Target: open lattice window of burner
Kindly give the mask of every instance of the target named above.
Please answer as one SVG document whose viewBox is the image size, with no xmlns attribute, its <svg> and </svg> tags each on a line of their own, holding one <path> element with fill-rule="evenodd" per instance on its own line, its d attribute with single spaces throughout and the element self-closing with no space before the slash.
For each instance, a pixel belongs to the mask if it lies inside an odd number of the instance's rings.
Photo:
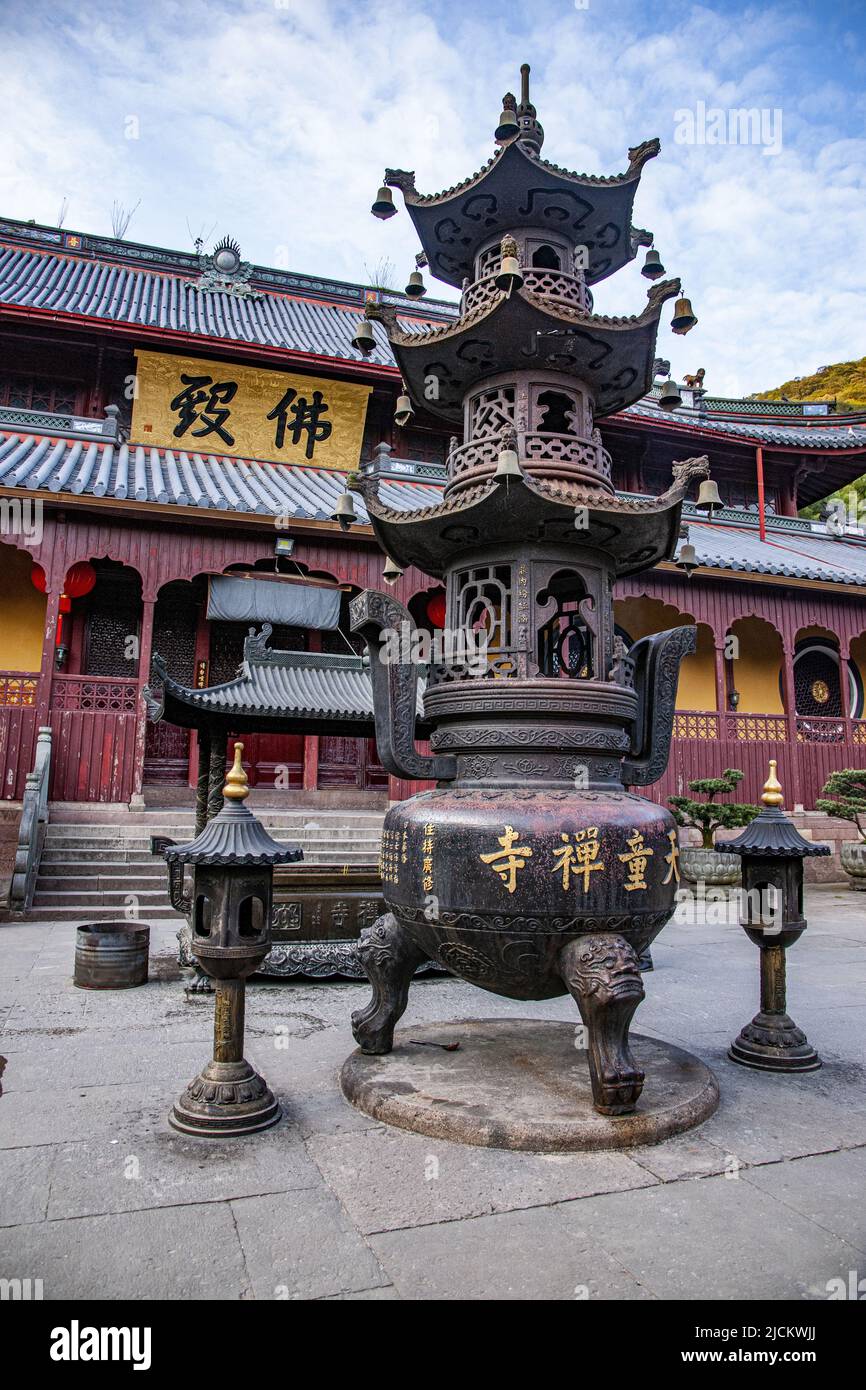
<svg viewBox="0 0 866 1390">
<path fill-rule="evenodd" d="M 592 604 L 583 580 L 574 570 L 564 570 L 554 574 L 538 595 L 539 606 L 556 605 L 553 613 L 538 630 L 538 664 L 540 674 L 547 677 L 564 677 L 576 679 L 592 679 L 594 674 L 594 640 L 588 619 Z"/>
<path fill-rule="evenodd" d="M 498 674 L 507 674 L 498 658 L 511 649 L 511 570 L 509 565 L 487 565 L 461 571 L 455 576 L 457 600 L 458 626 L 467 636 L 476 650 L 481 646 L 485 649 L 489 663 L 496 663 Z"/>
</svg>

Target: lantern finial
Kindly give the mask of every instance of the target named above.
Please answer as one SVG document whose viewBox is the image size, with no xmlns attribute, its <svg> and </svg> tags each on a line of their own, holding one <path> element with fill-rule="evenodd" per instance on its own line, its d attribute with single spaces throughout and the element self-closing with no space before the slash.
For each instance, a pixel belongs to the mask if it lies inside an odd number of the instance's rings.
<svg viewBox="0 0 866 1390">
<path fill-rule="evenodd" d="M 771 759 L 769 763 L 769 775 L 764 785 L 761 799 L 763 804 L 767 806 L 782 806 L 784 798 L 781 785 L 776 775 L 777 760 Z"/>
<path fill-rule="evenodd" d="M 235 752 L 233 765 L 226 777 L 226 781 L 223 790 L 223 796 L 230 801 L 237 801 L 241 802 L 246 799 L 249 794 L 249 788 L 247 776 L 242 765 L 243 744 L 237 741 L 234 746 Z"/>
</svg>

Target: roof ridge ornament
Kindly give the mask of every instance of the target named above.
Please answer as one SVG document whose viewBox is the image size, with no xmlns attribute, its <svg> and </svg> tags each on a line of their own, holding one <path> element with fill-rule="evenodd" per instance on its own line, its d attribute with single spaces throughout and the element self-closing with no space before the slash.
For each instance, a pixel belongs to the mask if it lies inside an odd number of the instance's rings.
<svg viewBox="0 0 866 1390">
<path fill-rule="evenodd" d="M 253 272 L 253 263 L 243 261 L 239 242 L 226 235 L 214 247 L 210 255 L 199 254 L 198 258 L 202 271 L 196 286 L 200 291 L 212 293 L 224 293 L 251 299 L 263 298 L 263 292 L 253 288 L 250 283 Z"/>
</svg>

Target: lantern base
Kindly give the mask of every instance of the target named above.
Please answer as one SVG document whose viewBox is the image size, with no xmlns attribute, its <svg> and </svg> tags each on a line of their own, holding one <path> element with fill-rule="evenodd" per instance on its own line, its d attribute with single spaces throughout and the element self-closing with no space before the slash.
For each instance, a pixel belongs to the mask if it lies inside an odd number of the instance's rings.
<svg viewBox="0 0 866 1390">
<path fill-rule="evenodd" d="M 275 1124 L 281 1118 L 281 1109 L 262 1076 L 245 1060 L 231 1063 L 209 1062 L 199 1075 L 189 1085 L 173 1108 L 168 1118 L 170 1126 L 182 1133 L 206 1137 L 230 1137 L 252 1133 Z"/>
<path fill-rule="evenodd" d="M 744 1027 L 729 1048 L 728 1055 L 732 1061 L 756 1069 L 779 1072 L 799 1072 L 816 1070 L 822 1065 L 821 1060 L 804 1033 L 787 1014 L 774 1014 L 759 1012 L 749 1024 Z"/>
</svg>

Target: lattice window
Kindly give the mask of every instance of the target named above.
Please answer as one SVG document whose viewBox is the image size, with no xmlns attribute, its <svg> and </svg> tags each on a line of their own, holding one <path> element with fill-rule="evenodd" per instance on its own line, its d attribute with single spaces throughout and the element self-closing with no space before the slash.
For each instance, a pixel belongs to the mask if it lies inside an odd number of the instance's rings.
<svg viewBox="0 0 866 1390">
<path fill-rule="evenodd" d="M 31 707 L 35 705 L 38 685 L 38 676 L 34 675 L 30 676 L 14 673 L 0 673 L 0 707 Z"/>
<path fill-rule="evenodd" d="M 727 716 L 727 737 L 743 741 L 768 742 L 786 742 L 788 737 L 787 722 L 784 717 L 753 715 Z"/>
<path fill-rule="evenodd" d="M 719 721 L 716 715 L 697 712 L 675 712 L 674 721 L 673 736 L 678 739 L 691 739 L 709 741 L 719 740 Z"/>
<path fill-rule="evenodd" d="M 845 742 L 845 725 L 841 720 L 814 718 L 801 718 L 797 717 L 797 741 L 801 743 L 820 744 L 838 744 Z"/>
<path fill-rule="evenodd" d="M 194 677 L 197 618 L 197 608 L 193 599 L 185 594 L 161 595 L 155 607 L 152 646 L 164 660 L 169 674 L 172 678 L 186 685 L 192 685 Z"/>
<path fill-rule="evenodd" d="M 140 628 L 141 601 L 138 579 L 127 574 L 102 571 L 89 600 L 85 656 L 83 670 L 86 675 L 135 677 L 138 672 L 138 636 Z"/>
<path fill-rule="evenodd" d="M 58 380 L 46 377 L 3 373 L 0 377 L 0 406 L 30 409 L 55 413 L 75 413 L 82 386 L 80 382 L 67 380 Z"/>
<path fill-rule="evenodd" d="M 52 683 L 51 700 L 52 708 L 60 710 L 93 712 L 136 713 L 138 708 L 138 686 L 136 682 L 115 681 L 110 679 L 91 679 L 75 676 L 56 677 Z"/>
<path fill-rule="evenodd" d="M 496 653 L 511 646 L 511 572 L 509 566 L 484 566 L 458 573 L 456 579 L 459 607 L 458 625 L 466 631 L 485 634 L 489 653 Z"/>
<path fill-rule="evenodd" d="M 500 246 L 496 245 L 481 253 L 478 259 L 478 266 L 477 275 L 478 279 L 495 274 L 499 267 L 501 256 Z"/>
<path fill-rule="evenodd" d="M 470 436 L 472 441 L 499 436 L 507 429 L 513 428 L 515 415 L 515 391 L 513 387 L 504 387 L 482 393 L 473 400 L 471 410 Z"/>
<path fill-rule="evenodd" d="M 822 718 L 840 717 L 843 713 L 838 656 L 820 646 L 803 650 L 796 658 L 794 665 L 795 705 L 797 714 Z"/>
</svg>

